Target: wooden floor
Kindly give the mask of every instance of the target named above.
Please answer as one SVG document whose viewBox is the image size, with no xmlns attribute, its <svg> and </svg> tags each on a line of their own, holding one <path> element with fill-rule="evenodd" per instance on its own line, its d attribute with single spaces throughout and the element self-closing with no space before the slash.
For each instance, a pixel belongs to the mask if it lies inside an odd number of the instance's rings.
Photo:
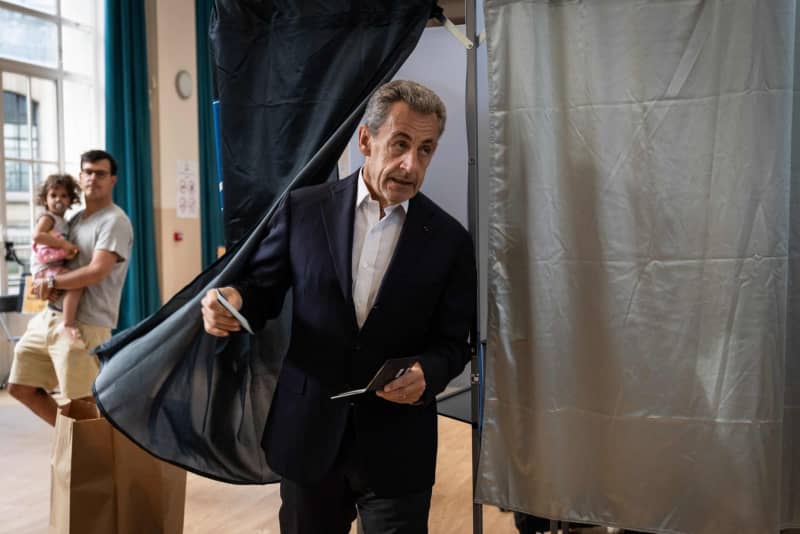
<svg viewBox="0 0 800 534">
<path fill-rule="evenodd" d="M 49 511 L 49 457 L 53 430 L 8 396 L 6 391 L 0 391 L 0 533 L 17 534 L 46 534 Z M 280 500 L 277 485 L 255 486 L 233 486 L 190 475 L 188 479 L 184 532 L 188 534 L 222 533 L 253 534 L 275 534 L 279 533 L 277 515 Z M 437 481 L 433 494 L 430 522 L 430 534 L 467 534 L 471 532 L 471 524 L 470 426 L 440 416 L 440 440 Z M 484 532 L 488 534 L 516 534 L 512 515 L 491 507 L 484 507 Z"/>
</svg>

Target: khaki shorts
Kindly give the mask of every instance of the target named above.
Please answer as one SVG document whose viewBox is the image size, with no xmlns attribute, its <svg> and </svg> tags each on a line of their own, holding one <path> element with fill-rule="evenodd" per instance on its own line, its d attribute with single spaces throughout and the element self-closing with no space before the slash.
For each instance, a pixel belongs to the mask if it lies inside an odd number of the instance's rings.
<svg viewBox="0 0 800 534">
<path fill-rule="evenodd" d="M 57 327 L 63 323 L 63 313 L 47 308 L 32 317 L 23 336 L 16 344 L 9 379 L 9 383 L 42 388 L 49 391 L 59 387 L 61 392 L 66 398 L 75 399 L 92 396 L 92 385 L 99 371 L 99 360 L 89 352 L 110 337 L 111 328 L 88 325 L 76 322 L 88 349 L 70 348 L 68 334 L 56 332 Z"/>
</svg>

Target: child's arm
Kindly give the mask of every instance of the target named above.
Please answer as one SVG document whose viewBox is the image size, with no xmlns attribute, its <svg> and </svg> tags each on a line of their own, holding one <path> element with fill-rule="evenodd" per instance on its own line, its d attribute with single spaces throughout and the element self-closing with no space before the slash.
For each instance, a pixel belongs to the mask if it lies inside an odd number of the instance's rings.
<svg viewBox="0 0 800 534">
<path fill-rule="evenodd" d="M 63 249 L 69 252 L 77 251 L 77 247 L 70 242 L 62 238 L 57 237 L 50 233 L 54 226 L 54 220 L 47 214 L 42 214 L 38 220 L 34 231 L 33 242 L 40 245 L 44 245 Z"/>
</svg>

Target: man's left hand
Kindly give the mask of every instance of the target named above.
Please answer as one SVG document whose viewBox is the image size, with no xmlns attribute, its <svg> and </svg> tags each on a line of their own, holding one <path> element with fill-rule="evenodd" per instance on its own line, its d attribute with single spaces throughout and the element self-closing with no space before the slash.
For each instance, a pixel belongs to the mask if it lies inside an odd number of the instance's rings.
<svg viewBox="0 0 800 534">
<path fill-rule="evenodd" d="M 376 392 L 377 396 L 389 401 L 401 404 L 414 404 L 418 402 L 425 390 L 426 384 L 423 369 L 418 361 L 403 375 L 387 384 L 383 389 Z"/>
</svg>

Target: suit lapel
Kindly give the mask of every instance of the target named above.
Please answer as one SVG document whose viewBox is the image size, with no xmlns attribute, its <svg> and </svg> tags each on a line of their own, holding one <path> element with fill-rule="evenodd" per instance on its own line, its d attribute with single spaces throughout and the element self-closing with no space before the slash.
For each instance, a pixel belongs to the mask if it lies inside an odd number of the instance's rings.
<svg viewBox="0 0 800 534">
<path fill-rule="evenodd" d="M 391 294 L 394 287 L 393 283 L 402 272 L 415 272 L 420 264 L 420 256 L 424 253 L 433 231 L 429 223 L 433 211 L 418 195 L 411 199 L 405 221 L 393 255 L 383 279 L 375 300 L 376 304 Z"/>
<path fill-rule="evenodd" d="M 352 252 L 354 217 L 354 209 L 358 172 L 346 178 L 337 182 L 331 187 L 331 196 L 322 206 L 325 231 L 336 274 L 345 300 L 352 306 Z"/>
</svg>

